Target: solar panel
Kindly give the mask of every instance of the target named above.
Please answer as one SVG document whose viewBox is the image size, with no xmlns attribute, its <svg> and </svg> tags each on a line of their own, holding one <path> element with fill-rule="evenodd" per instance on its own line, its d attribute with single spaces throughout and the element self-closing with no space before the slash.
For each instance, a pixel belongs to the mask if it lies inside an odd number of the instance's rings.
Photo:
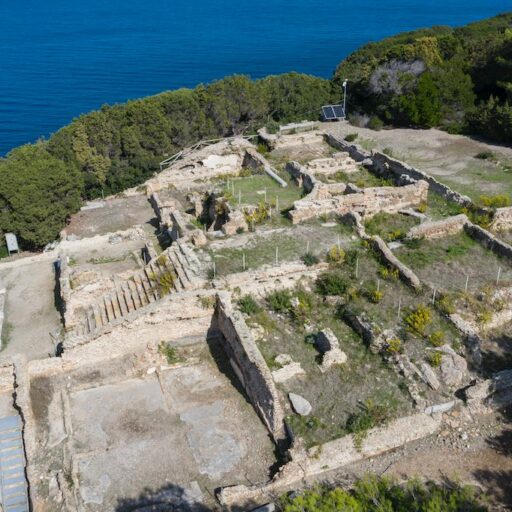
<svg viewBox="0 0 512 512">
<path fill-rule="evenodd" d="M 345 117 L 344 110 L 342 105 L 327 105 L 322 107 L 322 111 L 324 120 L 329 120 L 344 119 Z"/>
</svg>

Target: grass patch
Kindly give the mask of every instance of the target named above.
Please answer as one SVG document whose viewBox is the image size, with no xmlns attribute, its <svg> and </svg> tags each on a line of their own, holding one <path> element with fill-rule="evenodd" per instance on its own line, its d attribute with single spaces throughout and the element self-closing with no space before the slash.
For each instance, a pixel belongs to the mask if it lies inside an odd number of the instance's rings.
<svg viewBox="0 0 512 512">
<path fill-rule="evenodd" d="M 375 215 L 365 222 L 365 227 L 368 234 L 373 235 L 378 235 L 387 242 L 404 239 L 410 229 L 418 224 L 419 220 L 412 216 L 397 214 L 391 214 L 382 212 Z"/>
<path fill-rule="evenodd" d="M 13 329 L 13 325 L 9 322 L 5 320 L 4 320 L 2 328 L 1 339 L 1 350 L 5 349 L 11 340 L 11 337 Z"/>
</svg>

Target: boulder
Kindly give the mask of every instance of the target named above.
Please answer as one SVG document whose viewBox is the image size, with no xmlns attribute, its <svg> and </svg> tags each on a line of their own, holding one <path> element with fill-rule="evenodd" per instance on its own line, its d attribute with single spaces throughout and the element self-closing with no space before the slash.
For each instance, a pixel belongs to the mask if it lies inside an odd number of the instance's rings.
<svg viewBox="0 0 512 512">
<path fill-rule="evenodd" d="M 272 371 L 272 376 L 275 383 L 281 383 L 299 375 L 304 375 L 305 372 L 299 363 L 293 362 L 288 364 L 287 364 L 281 368 L 276 370 Z"/>
<path fill-rule="evenodd" d="M 430 386 L 434 390 L 439 389 L 440 383 L 436 375 L 431 366 L 425 363 L 421 363 L 421 372 L 422 378 L 426 384 Z"/>
<path fill-rule="evenodd" d="M 338 348 L 334 348 L 324 354 L 320 368 L 321 372 L 325 372 L 333 366 L 344 364 L 347 362 L 347 357 L 346 353 L 342 351 Z"/>
<path fill-rule="evenodd" d="M 440 368 L 442 381 L 451 387 L 456 387 L 461 385 L 468 377 L 468 369 L 466 360 L 455 352 L 449 345 L 444 345 L 436 350 L 443 354 L 443 357 Z"/>
<path fill-rule="evenodd" d="M 294 411 L 298 414 L 302 416 L 307 416 L 312 412 L 312 407 L 308 400 L 301 396 L 297 394 L 293 393 L 288 394 L 289 399 Z"/>
</svg>

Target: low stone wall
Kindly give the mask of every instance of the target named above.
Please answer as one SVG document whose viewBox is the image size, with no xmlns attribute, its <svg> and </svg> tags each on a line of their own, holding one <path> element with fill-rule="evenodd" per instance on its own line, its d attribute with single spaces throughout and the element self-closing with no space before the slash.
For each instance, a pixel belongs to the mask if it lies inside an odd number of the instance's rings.
<svg viewBox="0 0 512 512">
<path fill-rule="evenodd" d="M 249 329 L 241 313 L 233 308 L 231 302 L 229 293 L 219 291 L 214 315 L 212 319 L 211 334 L 221 334 L 224 348 L 229 358 L 232 367 L 240 381 L 257 413 L 261 418 L 276 442 L 285 438 L 284 425 L 284 413 L 269 369 L 259 350 Z"/>
<path fill-rule="evenodd" d="M 358 161 L 362 161 L 367 160 L 370 165 L 378 172 L 382 174 L 392 173 L 398 179 L 405 175 L 415 180 L 425 180 L 429 185 L 431 190 L 448 200 L 453 201 L 464 206 L 471 206 L 472 202 L 470 198 L 462 195 L 443 184 L 433 177 L 428 174 L 394 158 L 377 151 L 369 152 L 364 150 L 357 145 L 351 144 L 337 136 L 330 134 L 326 136 L 326 141 L 335 148 L 349 153 L 351 157 Z"/>
<path fill-rule="evenodd" d="M 334 214 L 342 216 L 351 212 L 356 212 L 364 216 L 371 216 L 383 211 L 389 213 L 397 213 L 401 210 L 413 206 L 418 206 L 427 200 L 428 190 L 428 184 L 424 181 L 418 181 L 413 184 L 400 187 L 377 187 L 365 188 L 359 192 L 331 197 L 327 199 L 313 199 L 305 198 L 294 202 L 294 208 L 290 212 L 290 216 L 294 224 L 325 215 Z"/>
<path fill-rule="evenodd" d="M 264 503 L 274 499 L 288 490 L 294 489 L 310 482 L 317 477 L 325 473 L 371 457 L 377 456 L 411 442 L 428 436 L 436 432 L 441 424 L 441 415 L 432 416 L 424 413 L 420 413 L 401 418 L 392 422 L 388 426 L 370 430 L 360 451 L 354 445 L 353 435 L 349 435 L 313 448 L 306 452 L 291 453 L 292 461 L 282 467 L 278 474 L 268 483 L 264 485 L 250 487 L 242 485 L 223 488 L 216 495 L 223 506 L 232 507 L 250 506 L 256 503 Z"/>
<path fill-rule="evenodd" d="M 320 183 L 312 174 L 308 173 L 307 169 L 296 161 L 291 161 L 286 164 L 286 169 L 297 183 L 299 187 L 303 187 L 304 192 L 307 194 L 311 193 L 316 185 L 319 185 Z"/>
<path fill-rule="evenodd" d="M 425 222 L 412 228 L 407 235 L 407 238 L 411 239 L 418 238 L 432 239 L 434 238 L 457 234 L 463 231 L 465 225 L 468 220 L 467 216 L 463 214 L 438 221 Z"/>
<path fill-rule="evenodd" d="M 2 346 L 2 332 L 4 320 L 4 309 L 5 305 L 6 289 L 4 289 L 6 288 L 0 289 L 0 349 Z"/>
<path fill-rule="evenodd" d="M 402 263 L 400 261 L 392 252 L 384 241 L 378 236 L 374 236 L 372 239 L 373 248 L 378 252 L 387 265 L 397 269 L 402 280 L 407 284 L 417 290 L 421 289 L 421 282 L 414 272 Z"/>
<path fill-rule="evenodd" d="M 496 208 L 490 228 L 495 231 L 503 231 L 512 230 L 512 207 Z"/>
<path fill-rule="evenodd" d="M 355 144 L 350 143 L 341 138 L 331 134 L 326 134 L 325 139 L 327 143 L 333 147 L 342 151 L 348 152 L 352 159 L 353 159 L 357 162 L 362 162 L 372 157 L 372 153 L 363 149 L 359 146 Z"/>
<path fill-rule="evenodd" d="M 283 187 L 287 187 L 287 184 L 276 172 L 270 165 L 268 161 L 259 153 L 255 149 L 251 148 L 246 148 L 245 155 L 243 161 L 243 166 L 255 169 L 261 167 L 264 171 L 267 174 L 277 182 Z"/>
<path fill-rule="evenodd" d="M 495 253 L 497 255 L 512 260 L 512 246 L 502 241 L 488 231 L 479 226 L 467 221 L 467 223 L 463 226 L 468 235 L 488 249 Z"/>
</svg>

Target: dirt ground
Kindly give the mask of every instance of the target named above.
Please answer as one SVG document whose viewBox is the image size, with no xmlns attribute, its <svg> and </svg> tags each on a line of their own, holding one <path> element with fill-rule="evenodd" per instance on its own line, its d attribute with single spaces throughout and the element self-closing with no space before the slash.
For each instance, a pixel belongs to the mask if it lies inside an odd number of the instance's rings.
<svg viewBox="0 0 512 512">
<path fill-rule="evenodd" d="M 74 235 L 78 237 L 88 237 L 125 230 L 140 224 L 149 224 L 155 216 L 154 212 L 145 195 L 140 196 L 133 196 L 125 198 L 116 198 L 106 199 L 104 208 L 100 208 L 82 211 L 72 216 L 70 223 L 65 228 L 68 235 Z"/>
<path fill-rule="evenodd" d="M 0 281 L 6 288 L 5 320 L 2 337 L 6 343 L 0 353 L 0 362 L 8 362 L 16 353 L 24 353 L 28 359 L 34 359 L 46 357 L 55 350 L 55 344 L 50 334 L 58 335 L 61 328 L 60 316 L 55 306 L 55 278 L 53 261 L 48 259 L 35 263 L 28 259 L 19 261 L 19 265 L 0 267 Z"/>
<path fill-rule="evenodd" d="M 479 152 L 492 151 L 505 164 L 512 162 L 512 148 L 488 144 L 465 136 L 453 135 L 434 129 L 425 130 L 395 129 L 376 131 L 352 126 L 347 123 L 331 123 L 322 125 L 323 130 L 342 136 L 352 133 L 360 134 L 354 142 L 368 149 L 379 149 L 390 148 L 393 156 L 429 173 L 448 185 L 476 200 L 482 195 L 501 194 L 512 191 L 512 172 L 505 170 L 491 162 L 474 158 Z"/>
</svg>

